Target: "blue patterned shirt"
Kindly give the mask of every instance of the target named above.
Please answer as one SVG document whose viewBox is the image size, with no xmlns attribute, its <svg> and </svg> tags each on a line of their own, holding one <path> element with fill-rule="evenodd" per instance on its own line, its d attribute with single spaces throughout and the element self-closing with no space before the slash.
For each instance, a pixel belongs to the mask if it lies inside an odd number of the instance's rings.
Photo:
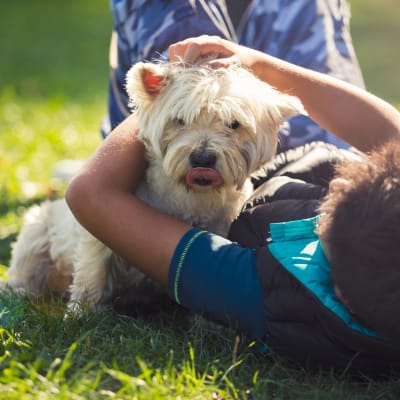
<svg viewBox="0 0 400 400">
<path fill-rule="evenodd" d="M 206 34 L 217 35 L 264 52 L 295 64 L 335 76 L 364 88 L 362 75 L 356 59 L 349 31 L 349 8 L 346 0 L 252 0 L 237 2 L 218 0 L 111 0 L 115 36 L 117 40 L 112 48 L 111 77 L 110 81 L 108 117 L 102 128 L 104 137 L 129 114 L 128 101 L 124 86 L 126 73 L 132 64 L 140 61 L 167 58 L 169 45 L 184 38 Z M 341 147 L 349 147 L 345 143 L 326 131 L 304 116 L 298 116 L 290 119 L 280 132 L 280 150 L 296 147 L 305 143 L 317 140 L 333 143 Z M 230 18 L 226 6 L 227 2 L 241 8 L 238 18 Z M 236 14 L 230 10 L 231 15 Z"/>
</svg>

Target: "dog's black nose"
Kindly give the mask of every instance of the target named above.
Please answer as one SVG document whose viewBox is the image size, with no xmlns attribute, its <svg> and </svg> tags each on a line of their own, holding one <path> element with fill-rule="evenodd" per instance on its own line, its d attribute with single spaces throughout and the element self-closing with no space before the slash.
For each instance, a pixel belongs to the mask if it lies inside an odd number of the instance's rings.
<svg viewBox="0 0 400 400">
<path fill-rule="evenodd" d="M 206 151 L 195 151 L 190 154 L 190 160 L 192 167 L 214 168 L 216 164 L 217 158 L 216 154 L 214 152 Z"/>
</svg>

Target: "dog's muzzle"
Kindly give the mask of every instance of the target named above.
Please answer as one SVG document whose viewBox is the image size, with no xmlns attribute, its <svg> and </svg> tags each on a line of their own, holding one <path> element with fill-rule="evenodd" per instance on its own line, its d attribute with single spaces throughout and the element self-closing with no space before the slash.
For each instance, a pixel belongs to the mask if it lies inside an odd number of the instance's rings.
<svg viewBox="0 0 400 400">
<path fill-rule="evenodd" d="M 214 188 L 221 186 L 223 183 L 223 179 L 221 175 L 215 168 L 217 160 L 216 154 L 212 152 L 202 151 L 196 151 L 192 152 L 189 159 L 191 166 L 186 175 L 186 181 L 187 185 L 192 186 L 196 185 L 201 186 L 210 186 Z"/>
<path fill-rule="evenodd" d="M 220 187 L 223 183 L 223 179 L 220 173 L 214 169 L 210 168 L 196 167 L 189 170 L 186 175 L 186 181 L 187 185 L 192 186 L 196 185 L 201 186 L 210 186 L 213 188 Z"/>
</svg>

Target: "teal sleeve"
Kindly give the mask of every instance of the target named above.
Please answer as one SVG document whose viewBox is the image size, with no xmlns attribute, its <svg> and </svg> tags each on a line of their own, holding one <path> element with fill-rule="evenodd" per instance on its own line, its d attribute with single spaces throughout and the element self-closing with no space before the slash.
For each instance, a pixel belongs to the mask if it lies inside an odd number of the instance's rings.
<svg viewBox="0 0 400 400">
<path fill-rule="evenodd" d="M 245 248 L 224 238 L 214 234 L 196 229 L 192 229 L 186 233 L 180 241 L 175 251 L 170 267 L 168 281 L 168 287 L 169 295 L 178 303 L 193 311 L 213 320 L 229 326 L 248 336 L 251 340 L 262 340 L 266 332 L 266 325 L 264 309 L 263 295 L 256 266 L 254 249 Z"/>
</svg>

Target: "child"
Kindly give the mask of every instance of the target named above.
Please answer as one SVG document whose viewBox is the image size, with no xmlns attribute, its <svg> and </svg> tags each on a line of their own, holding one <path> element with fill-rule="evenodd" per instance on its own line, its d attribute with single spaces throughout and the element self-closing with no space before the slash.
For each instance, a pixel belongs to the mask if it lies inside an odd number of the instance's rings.
<svg viewBox="0 0 400 400">
<path fill-rule="evenodd" d="M 345 163 L 339 167 L 337 172 L 341 180 L 332 181 L 328 198 L 319 206 L 322 217 L 318 224 L 317 233 L 323 245 L 331 266 L 333 279 L 338 289 L 339 296 L 344 298 L 346 306 L 362 321 L 391 339 L 396 345 L 400 345 L 400 321 L 395 317 L 400 301 L 399 281 L 400 277 L 400 253 L 397 248 L 400 235 L 400 196 L 400 145 L 397 141 L 382 146 L 379 150 L 372 153 L 361 163 Z"/>
<path fill-rule="evenodd" d="M 400 363 L 400 322 L 394 317 L 400 303 L 400 269 L 400 254 L 396 250 L 400 234 L 394 221 L 399 218 L 400 190 L 400 142 L 389 142 L 368 156 L 359 155 L 321 143 L 314 143 L 283 154 L 269 165 L 267 176 L 247 204 L 247 208 L 232 225 L 229 238 L 247 247 L 256 249 L 256 265 L 263 293 L 267 336 L 264 342 L 278 353 L 301 365 L 331 368 L 373 375 L 399 371 Z"/>
<path fill-rule="evenodd" d="M 133 195 L 145 169 L 144 147 L 136 138 L 137 129 L 135 119 L 132 115 L 121 123 L 100 147 L 69 186 L 66 199 L 73 213 L 87 229 L 111 248 L 151 277 L 165 285 L 174 300 L 194 311 L 235 328 L 252 340 L 256 340 L 282 355 L 305 366 L 319 366 L 341 370 L 349 368 L 357 372 L 379 374 L 400 370 L 400 352 L 393 343 L 391 328 L 371 321 L 346 285 L 335 287 L 342 302 L 333 294 L 334 288 L 321 242 L 314 233 L 318 220 L 314 218 L 331 176 L 332 156 L 352 159 L 357 156 L 350 151 L 336 149 L 329 151 L 309 145 L 278 156 L 270 166 L 267 182 L 260 181 L 248 208 L 233 225 L 228 239 L 193 228 L 144 204 Z M 334 78 L 301 68 L 256 51 L 213 37 L 203 36 L 178 43 L 170 48 L 171 59 L 182 59 L 189 63 L 208 54 L 216 54 L 219 58 L 208 63 L 213 67 L 219 67 L 238 61 L 281 91 L 289 91 L 300 98 L 313 119 L 351 144 L 366 151 L 400 137 L 400 115 L 393 107 L 372 95 Z M 340 271 L 341 265 L 337 265 L 331 236 L 327 235 L 322 243 L 335 271 Z M 361 315 L 352 316 L 351 306 L 360 311 Z M 390 304 L 390 310 L 400 306 Z M 389 186 L 390 190 L 397 190 L 396 186 Z M 321 224 L 327 216 L 322 214 Z M 338 282 L 343 278 L 338 272 Z M 356 263 L 350 267 L 357 269 Z"/>
</svg>

